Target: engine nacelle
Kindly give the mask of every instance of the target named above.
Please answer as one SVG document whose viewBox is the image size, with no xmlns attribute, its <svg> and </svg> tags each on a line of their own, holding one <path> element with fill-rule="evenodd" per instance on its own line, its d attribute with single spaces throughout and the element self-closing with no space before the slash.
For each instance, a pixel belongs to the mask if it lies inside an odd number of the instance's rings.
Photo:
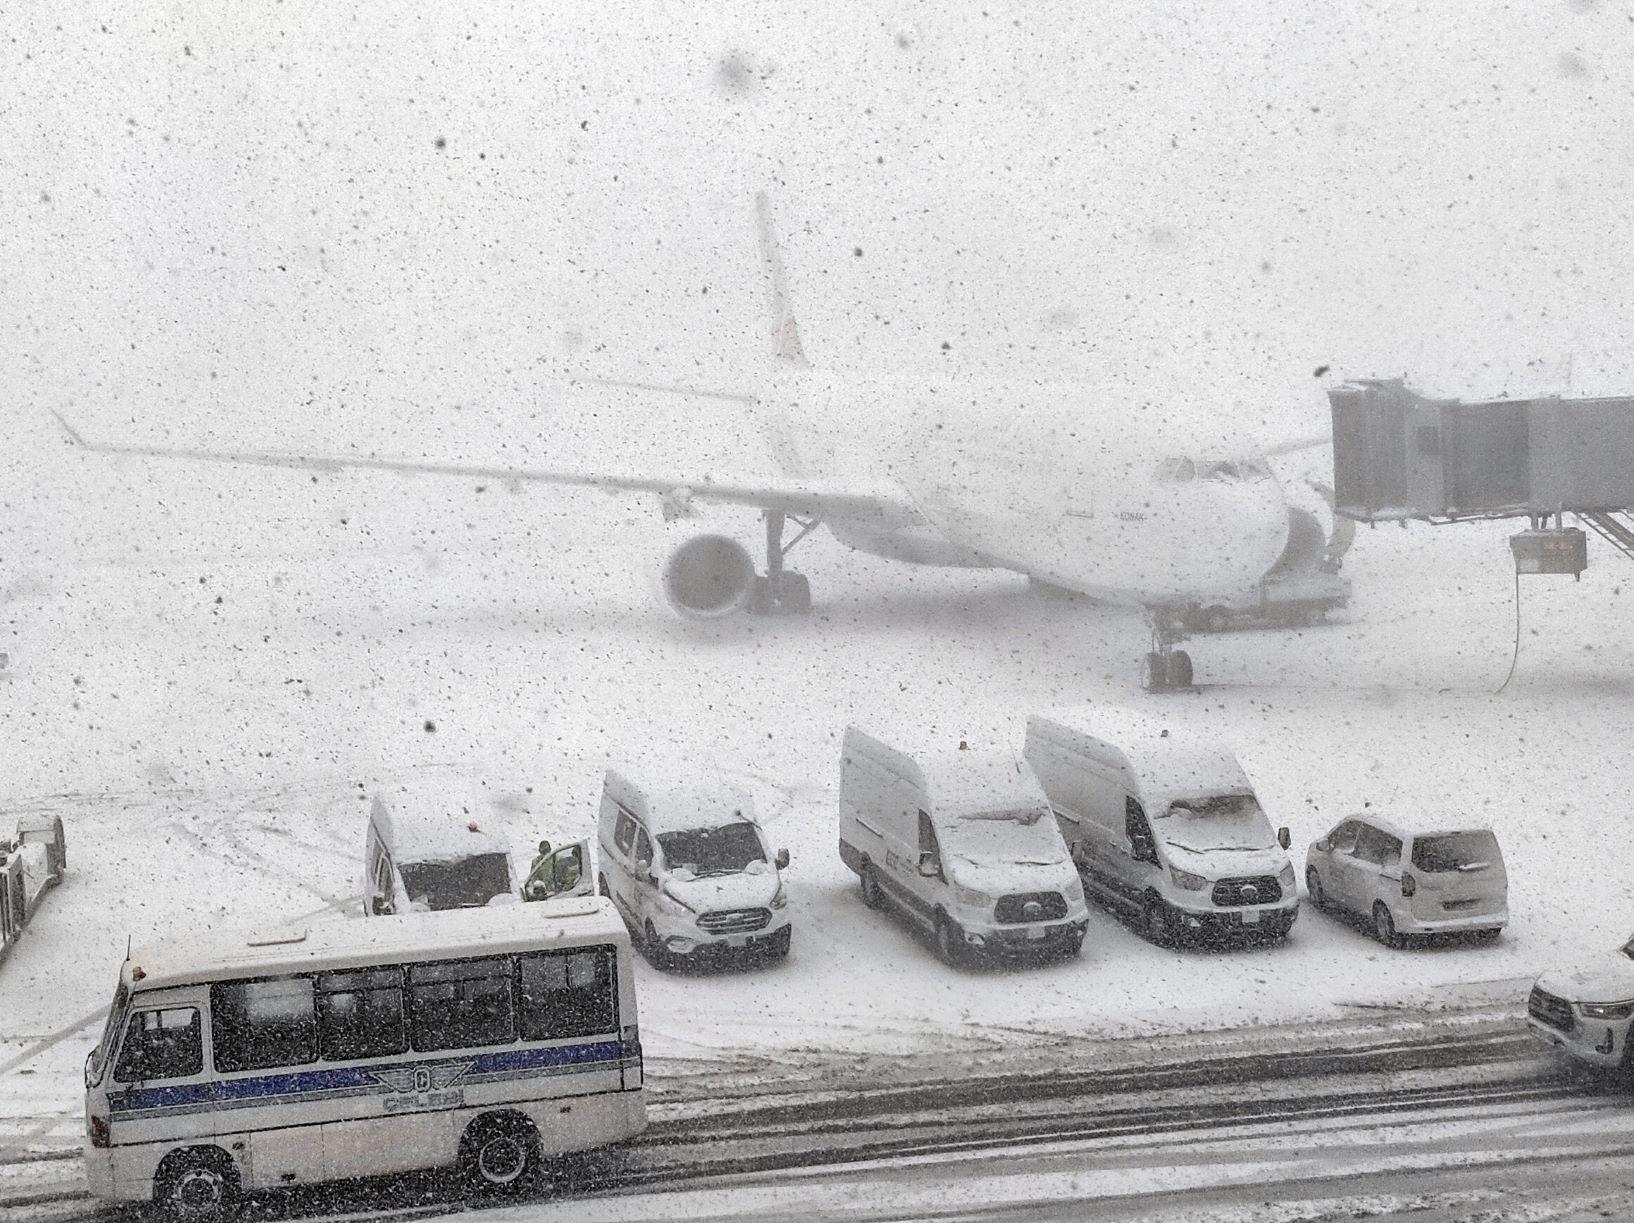
<svg viewBox="0 0 1634 1223">
<path fill-rule="evenodd" d="M 710 619 L 728 615 L 744 607 L 750 596 L 756 575 L 752 558 L 744 546 L 732 538 L 715 533 L 692 537 L 673 550 L 663 565 L 662 584 L 665 597 L 675 611 L 688 618 Z"/>
</svg>

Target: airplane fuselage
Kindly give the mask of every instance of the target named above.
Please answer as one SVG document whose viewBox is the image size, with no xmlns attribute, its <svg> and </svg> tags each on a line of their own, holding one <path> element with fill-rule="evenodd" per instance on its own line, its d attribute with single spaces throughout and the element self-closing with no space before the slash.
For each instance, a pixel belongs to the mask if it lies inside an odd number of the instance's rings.
<svg viewBox="0 0 1634 1223">
<path fill-rule="evenodd" d="M 1111 396 L 1097 404 L 1084 386 L 1040 383 L 933 385 L 852 380 L 799 370 L 779 380 L 761 400 L 772 455 L 790 476 L 822 475 L 861 487 L 897 489 L 917 512 L 895 523 L 830 517 L 826 523 L 839 539 L 857 549 L 914 564 L 1008 568 L 1102 599 L 1153 606 L 1209 602 L 1246 592 L 1276 563 L 1288 539 L 1288 510 L 1281 488 L 1247 447 L 1205 427 L 1185 427 L 1165 405 L 1124 403 Z"/>
</svg>

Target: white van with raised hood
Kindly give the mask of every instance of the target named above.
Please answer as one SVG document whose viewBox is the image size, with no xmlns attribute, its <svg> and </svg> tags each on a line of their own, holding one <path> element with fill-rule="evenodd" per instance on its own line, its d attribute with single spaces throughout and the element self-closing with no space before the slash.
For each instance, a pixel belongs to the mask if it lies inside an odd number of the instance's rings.
<svg viewBox="0 0 1634 1223">
<path fill-rule="evenodd" d="M 1028 721 L 1025 756 L 1038 776 L 1088 889 L 1106 904 L 1137 919 L 1149 940 L 1164 946 L 1184 937 L 1237 935 L 1286 936 L 1297 917 L 1298 893 L 1287 828 L 1274 830 L 1233 752 L 1212 736 L 1173 729 L 1138 712 L 1111 706 L 1036 714 Z"/>
<path fill-rule="evenodd" d="M 757 953 L 777 959 L 787 955 L 792 941 L 787 892 L 780 872 L 790 863 L 787 849 L 771 850 L 748 793 L 728 781 L 678 768 L 619 768 L 605 773 L 598 823 L 601 869 L 597 888 L 614 901 L 633 937 L 655 964 L 719 953 Z"/>
<path fill-rule="evenodd" d="M 1527 1022 L 1534 1035 L 1580 1061 L 1634 1079 L 1634 983 L 1634 938 L 1615 952 L 1602 953 L 1575 967 L 1550 969 L 1538 977 L 1529 997 Z"/>
<path fill-rule="evenodd" d="M 1075 954 L 1080 948 L 1089 922 L 1083 889 L 1039 783 L 1023 760 L 1012 751 L 943 750 L 909 753 L 853 726 L 844 737 L 841 768 L 839 850 L 843 862 L 859 877 L 864 902 L 874 909 L 890 904 L 933 938 L 943 958 L 954 963 L 967 952 Z"/>
</svg>

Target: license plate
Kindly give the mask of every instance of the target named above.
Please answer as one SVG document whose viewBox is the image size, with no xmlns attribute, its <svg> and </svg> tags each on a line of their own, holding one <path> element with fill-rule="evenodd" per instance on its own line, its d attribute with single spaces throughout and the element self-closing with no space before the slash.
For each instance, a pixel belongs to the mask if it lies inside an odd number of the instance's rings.
<svg viewBox="0 0 1634 1223">
<path fill-rule="evenodd" d="M 1242 913 L 1241 918 L 1243 925 L 1256 925 L 1260 923 L 1260 910 L 1250 910 Z"/>
<path fill-rule="evenodd" d="M 1045 938 L 1047 931 L 1042 928 L 1030 928 L 1027 932 L 1028 939 L 1034 941 L 1039 941 Z"/>
</svg>

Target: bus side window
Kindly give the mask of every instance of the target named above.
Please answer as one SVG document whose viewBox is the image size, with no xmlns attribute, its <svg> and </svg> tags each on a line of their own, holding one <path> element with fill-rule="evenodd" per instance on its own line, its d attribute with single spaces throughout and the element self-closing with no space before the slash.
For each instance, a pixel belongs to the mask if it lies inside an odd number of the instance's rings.
<svg viewBox="0 0 1634 1223">
<path fill-rule="evenodd" d="M 419 1052 L 488 1046 L 513 1042 L 517 1038 L 513 1009 L 511 960 L 507 957 L 492 957 L 478 960 L 411 965 L 408 969 L 412 1047 Z"/>
<path fill-rule="evenodd" d="M 223 1072 L 309 1064 L 317 1060 L 317 1031 L 312 979 L 306 976 L 253 981 L 222 982 L 211 986 L 212 1040 L 216 1071 Z"/>
<path fill-rule="evenodd" d="M 601 1035 L 618 1032 L 616 995 L 615 954 L 612 948 L 599 947 L 573 951 L 537 953 L 518 957 L 521 1036 L 525 1040 L 544 1040 Z"/>
<path fill-rule="evenodd" d="M 405 1053 L 409 1046 L 400 968 L 323 973 L 317 979 L 321 1052 L 325 1060 L 348 1060 Z"/>
<path fill-rule="evenodd" d="M 131 1016 L 115 1070 L 115 1081 L 122 1083 L 160 1081 L 197 1075 L 202 1071 L 202 1045 L 200 1012 L 195 1007 L 178 1007 L 159 1010 L 136 1011 Z"/>
</svg>

